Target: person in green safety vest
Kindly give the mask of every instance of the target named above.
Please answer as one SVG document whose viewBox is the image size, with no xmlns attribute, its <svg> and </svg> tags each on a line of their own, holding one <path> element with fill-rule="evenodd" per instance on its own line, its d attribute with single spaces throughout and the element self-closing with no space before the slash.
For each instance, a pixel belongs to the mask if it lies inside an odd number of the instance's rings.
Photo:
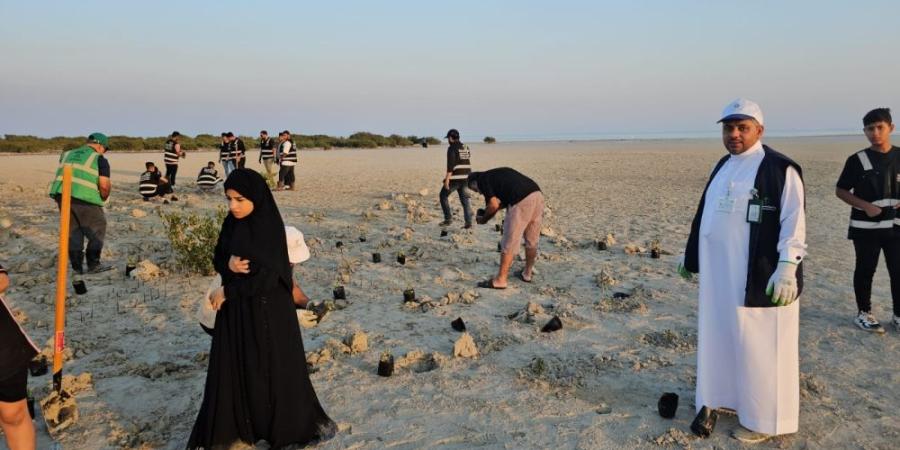
<svg viewBox="0 0 900 450">
<path fill-rule="evenodd" d="M 110 165 L 103 155 L 109 148 L 108 137 L 101 133 L 92 133 L 84 146 L 64 152 L 60 158 L 60 164 L 49 190 L 49 196 L 61 205 L 63 166 L 68 164 L 73 167 L 72 177 L 69 249 L 69 256 L 73 270 L 80 275 L 84 273 L 83 259 L 87 260 L 88 273 L 96 273 L 110 270 L 112 266 L 101 264 L 100 260 L 106 232 L 106 221 L 103 207 L 111 192 Z M 87 238 L 86 250 L 84 242 Z"/>
</svg>

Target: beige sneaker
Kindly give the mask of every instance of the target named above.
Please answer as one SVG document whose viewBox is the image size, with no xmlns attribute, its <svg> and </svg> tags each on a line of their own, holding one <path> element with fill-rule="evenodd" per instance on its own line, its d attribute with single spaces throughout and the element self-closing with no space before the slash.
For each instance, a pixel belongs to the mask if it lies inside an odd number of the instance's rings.
<svg viewBox="0 0 900 450">
<path fill-rule="evenodd" d="M 732 432 L 732 437 L 737 440 L 743 443 L 752 444 L 760 443 L 765 441 L 775 436 L 762 433 L 752 431 L 741 426 Z"/>
</svg>

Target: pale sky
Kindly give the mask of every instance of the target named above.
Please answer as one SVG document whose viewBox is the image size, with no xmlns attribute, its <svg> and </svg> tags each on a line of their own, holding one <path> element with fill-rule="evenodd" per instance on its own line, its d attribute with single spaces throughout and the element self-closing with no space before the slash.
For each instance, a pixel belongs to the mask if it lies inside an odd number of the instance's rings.
<svg viewBox="0 0 900 450">
<path fill-rule="evenodd" d="M 0 134 L 83 135 L 96 130 L 110 134 L 163 135 L 175 130 L 189 134 L 233 131 L 253 135 L 261 129 L 344 135 L 358 131 L 442 136 L 452 126 L 474 141 L 484 136 L 714 131 L 721 108 L 737 96 L 761 103 L 769 130 L 860 130 L 862 114 L 877 106 L 893 107 L 900 118 L 900 0 L 874 0 L 863 2 L 794 1 L 725 2 L 721 1 L 328 1 L 145 1 L 0 1 Z"/>
</svg>

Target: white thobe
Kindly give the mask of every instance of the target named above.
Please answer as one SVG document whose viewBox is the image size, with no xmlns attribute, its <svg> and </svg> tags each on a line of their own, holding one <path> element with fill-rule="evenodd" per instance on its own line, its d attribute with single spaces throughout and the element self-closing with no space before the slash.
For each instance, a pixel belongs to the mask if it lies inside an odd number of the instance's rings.
<svg viewBox="0 0 900 450">
<path fill-rule="evenodd" d="M 742 425 L 751 430 L 771 435 L 793 433 L 798 429 L 799 405 L 799 301 L 785 307 L 748 308 L 744 306 L 748 267 L 750 226 L 747 220 L 748 203 L 752 198 L 756 174 L 764 156 L 763 144 L 758 143 L 740 155 L 731 155 L 708 186 L 699 232 L 699 295 L 697 384 L 695 404 L 698 411 L 703 406 L 735 409 Z M 796 170 L 791 167 L 787 170 L 780 212 L 781 230 L 777 246 L 780 261 L 799 262 L 805 255 L 805 222 L 803 184 Z"/>
</svg>

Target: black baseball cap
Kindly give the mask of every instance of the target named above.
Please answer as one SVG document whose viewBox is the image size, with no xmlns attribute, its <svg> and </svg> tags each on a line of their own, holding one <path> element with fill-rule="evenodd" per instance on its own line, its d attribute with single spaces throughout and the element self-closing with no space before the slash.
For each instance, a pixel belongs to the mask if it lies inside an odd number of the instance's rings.
<svg viewBox="0 0 900 450">
<path fill-rule="evenodd" d="M 182 135 L 178 132 L 178 131 L 174 131 L 171 133 L 171 137 L 178 137 Z"/>
<path fill-rule="evenodd" d="M 458 130 L 454 129 L 450 129 L 445 137 L 446 138 L 450 138 L 459 139 L 460 137 Z"/>
</svg>

